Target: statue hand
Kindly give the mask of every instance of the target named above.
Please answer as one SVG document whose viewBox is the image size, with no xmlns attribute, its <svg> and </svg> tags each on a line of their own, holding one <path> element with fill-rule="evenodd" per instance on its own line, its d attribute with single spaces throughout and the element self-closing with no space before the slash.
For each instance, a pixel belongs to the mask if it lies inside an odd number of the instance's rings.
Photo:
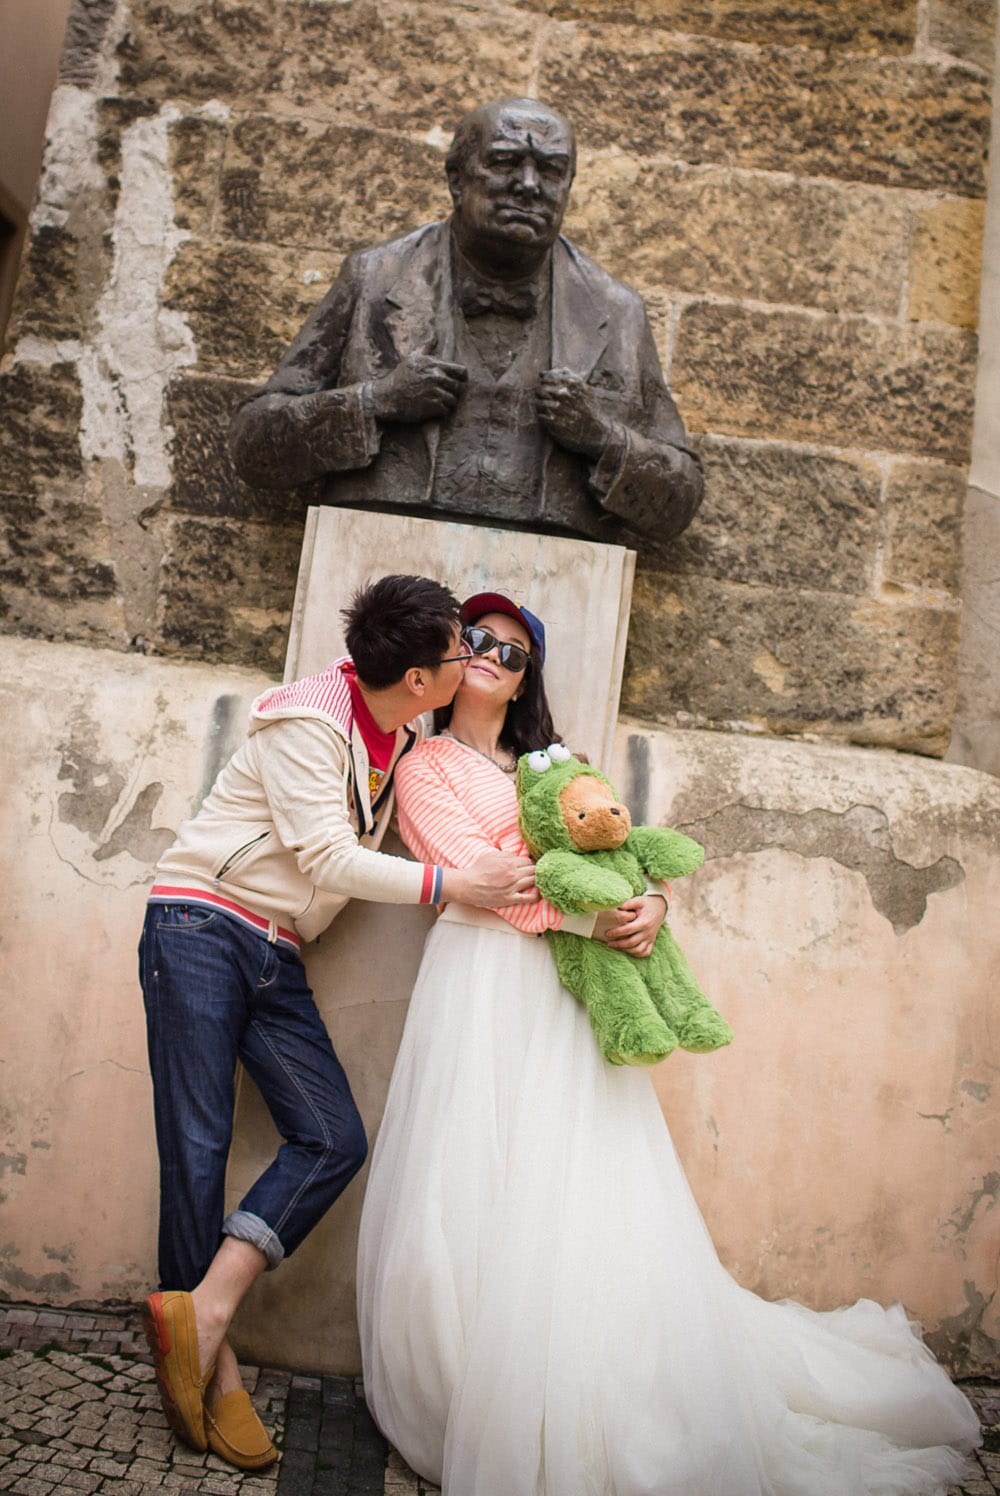
<svg viewBox="0 0 1000 1496">
<path fill-rule="evenodd" d="M 541 374 L 536 393 L 536 408 L 540 422 L 552 438 L 565 448 L 593 458 L 599 457 L 608 441 L 609 429 L 592 392 L 582 377 L 567 369 L 553 369 Z"/>
<path fill-rule="evenodd" d="M 415 423 L 444 416 L 454 410 L 468 373 L 464 366 L 444 361 L 422 352 L 406 355 L 390 373 L 371 382 L 369 387 L 372 412 L 377 420 Z"/>
</svg>

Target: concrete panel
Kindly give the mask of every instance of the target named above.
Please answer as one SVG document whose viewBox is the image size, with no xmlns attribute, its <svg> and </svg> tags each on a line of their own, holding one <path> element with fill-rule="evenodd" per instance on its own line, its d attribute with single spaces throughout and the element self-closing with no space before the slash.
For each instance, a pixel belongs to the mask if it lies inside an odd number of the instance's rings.
<svg viewBox="0 0 1000 1496">
<path fill-rule="evenodd" d="M 599 762 L 611 761 L 635 558 L 633 552 L 579 541 L 323 506 L 309 510 L 286 665 L 286 680 L 313 672 L 344 650 L 340 612 L 361 584 L 393 569 L 428 575 L 448 584 L 459 598 L 496 588 L 525 603 L 546 622 L 548 659 L 559 663 L 549 674 L 554 718 L 567 739 Z M 405 1011 L 431 917 L 427 910 L 355 904 L 305 954 L 310 981 L 337 1051 L 346 1066 L 370 1139 L 380 1120 Z M 254 1356 L 308 1366 L 358 1367 L 359 1357 L 354 1319 L 354 1258 L 365 1176 L 362 1172 L 290 1264 L 258 1283 L 239 1323 L 240 1345 Z M 230 1204 L 234 1206 L 274 1151 L 278 1137 L 252 1084 L 244 1078 L 230 1178 Z"/>
<path fill-rule="evenodd" d="M 460 600 L 486 590 L 500 590 L 534 611 L 546 625 L 547 658 L 558 665 L 548 672 L 546 683 L 555 720 L 568 741 L 597 761 L 607 761 L 612 750 L 619 700 L 636 554 L 621 547 L 527 533 L 323 506 L 309 510 L 290 631 L 285 680 L 315 672 L 344 650 L 341 612 L 361 584 L 393 571 L 429 576 L 450 587 Z"/>
</svg>

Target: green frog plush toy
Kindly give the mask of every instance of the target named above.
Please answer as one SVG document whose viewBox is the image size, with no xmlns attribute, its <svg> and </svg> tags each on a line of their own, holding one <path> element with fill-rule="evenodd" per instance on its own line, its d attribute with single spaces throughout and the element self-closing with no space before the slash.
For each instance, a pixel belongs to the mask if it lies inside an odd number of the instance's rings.
<svg viewBox="0 0 1000 1496">
<path fill-rule="evenodd" d="M 700 866 L 705 852 L 696 842 L 676 831 L 658 827 L 635 827 L 607 777 L 575 757 L 561 743 L 521 756 L 517 766 L 521 832 L 536 863 L 537 886 L 544 897 L 567 914 L 613 908 L 646 890 L 646 874 L 656 882 L 686 874 Z M 732 1030 L 703 994 L 665 921 L 649 956 L 641 958 L 606 947 L 602 942 L 559 930 L 547 932 L 561 982 L 584 1004 L 601 1051 L 611 1063 L 643 1066 L 657 1063 L 677 1047 L 704 1053 L 732 1042 Z"/>
</svg>

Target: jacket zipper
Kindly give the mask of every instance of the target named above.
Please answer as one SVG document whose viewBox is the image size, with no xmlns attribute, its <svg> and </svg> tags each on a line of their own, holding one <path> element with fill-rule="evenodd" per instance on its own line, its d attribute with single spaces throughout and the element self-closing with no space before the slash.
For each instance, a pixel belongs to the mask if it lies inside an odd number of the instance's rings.
<svg viewBox="0 0 1000 1496">
<path fill-rule="evenodd" d="M 235 862 L 255 845 L 264 839 L 269 833 L 265 830 L 236 850 L 232 853 L 215 875 L 213 881 L 219 883 Z"/>
<path fill-rule="evenodd" d="M 348 741 L 347 745 L 350 767 L 350 780 L 359 826 L 359 839 L 365 835 L 369 829 L 374 830 L 374 820 L 371 829 L 367 827 L 364 811 L 361 801 L 359 787 L 359 781 L 352 742 Z"/>
</svg>

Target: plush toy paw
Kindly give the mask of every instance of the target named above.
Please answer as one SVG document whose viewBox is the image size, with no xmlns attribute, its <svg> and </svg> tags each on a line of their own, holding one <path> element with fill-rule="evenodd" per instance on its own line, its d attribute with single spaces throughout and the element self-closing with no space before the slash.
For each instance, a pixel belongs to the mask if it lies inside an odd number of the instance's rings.
<svg viewBox="0 0 1000 1496">
<path fill-rule="evenodd" d="M 692 1053 L 707 1053 L 732 1043 L 733 1032 L 729 1024 L 707 1003 L 704 1008 L 688 1015 L 678 1024 L 677 1034 L 680 1047 Z"/>
</svg>

